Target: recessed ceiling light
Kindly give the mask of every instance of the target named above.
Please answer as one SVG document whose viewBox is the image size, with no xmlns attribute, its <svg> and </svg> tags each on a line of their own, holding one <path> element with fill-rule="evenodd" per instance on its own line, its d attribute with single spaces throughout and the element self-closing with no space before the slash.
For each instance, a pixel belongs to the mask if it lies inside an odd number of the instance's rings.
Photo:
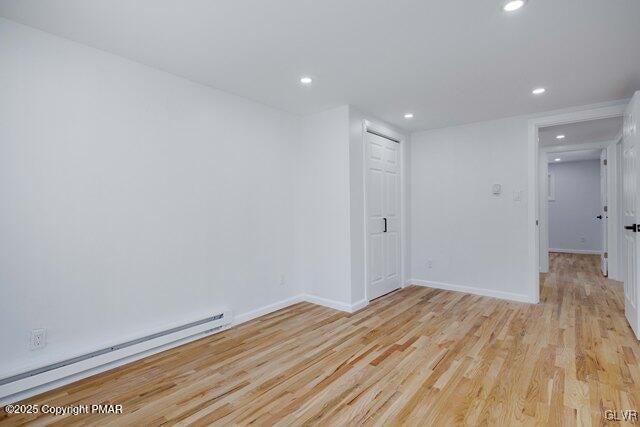
<svg viewBox="0 0 640 427">
<path fill-rule="evenodd" d="M 540 95 L 545 93 L 546 91 L 546 89 L 542 87 L 539 87 L 532 90 L 532 94 L 536 95 Z"/>
<path fill-rule="evenodd" d="M 411 119 L 415 116 L 414 115 L 413 113 L 406 113 L 405 115 L 404 113 L 404 118 L 407 119 Z"/>
<path fill-rule="evenodd" d="M 525 5 L 525 0 L 509 0 L 503 3 L 503 10 L 507 12 L 512 12 L 517 10 L 521 8 Z"/>
<path fill-rule="evenodd" d="M 561 140 L 565 138 L 565 135 L 563 134 L 559 134 L 561 135 L 557 135 L 556 138 L 556 139 Z"/>
<path fill-rule="evenodd" d="M 312 77 L 304 76 L 300 78 L 300 83 L 305 84 L 303 85 L 308 85 L 312 83 L 313 81 Z"/>
<path fill-rule="evenodd" d="M 560 162 L 561 160 L 561 158 L 555 158 L 554 161 L 556 162 Z"/>
</svg>

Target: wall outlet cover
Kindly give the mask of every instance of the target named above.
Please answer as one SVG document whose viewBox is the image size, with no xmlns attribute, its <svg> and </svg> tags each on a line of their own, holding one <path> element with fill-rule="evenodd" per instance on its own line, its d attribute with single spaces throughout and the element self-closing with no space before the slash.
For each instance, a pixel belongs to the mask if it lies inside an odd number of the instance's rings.
<svg viewBox="0 0 640 427">
<path fill-rule="evenodd" d="M 44 348 L 46 345 L 46 329 L 42 328 L 37 329 L 33 329 L 31 332 L 30 341 L 30 349 L 33 350 Z"/>
</svg>

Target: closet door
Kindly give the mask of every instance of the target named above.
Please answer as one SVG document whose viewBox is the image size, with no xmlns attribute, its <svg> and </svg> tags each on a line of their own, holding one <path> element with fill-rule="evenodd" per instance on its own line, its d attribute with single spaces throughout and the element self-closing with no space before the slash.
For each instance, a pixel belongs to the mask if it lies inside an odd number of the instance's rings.
<svg viewBox="0 0 640 427">
<path fill-rule="evenodd" d="M 400 264 L 401 260 L 401 224 L 400 181 L 401 172 L 400 163 L 400 143 L 371 133 L 366 133 L 366 152 L 367 168 L 366 172 L 367 246 L 367 294 L 369 300 L 373 299 L 399 288 L 401 284 Z"/>
</svg>

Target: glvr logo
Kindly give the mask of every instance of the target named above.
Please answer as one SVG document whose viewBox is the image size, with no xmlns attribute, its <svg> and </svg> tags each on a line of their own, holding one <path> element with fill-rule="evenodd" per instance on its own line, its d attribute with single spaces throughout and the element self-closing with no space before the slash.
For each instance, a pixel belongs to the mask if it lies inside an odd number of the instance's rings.
<svg viewBox="0 0 640 427">
<path fill-rule="evenodd" d="M 607 421 L 618 421 L 633 422 L 637 422 L 639 418 L 638 417 L 638 410 L 623 410 L 619 411 L 615 410 L 605 410 L 604 416 Z"/>
</svg>

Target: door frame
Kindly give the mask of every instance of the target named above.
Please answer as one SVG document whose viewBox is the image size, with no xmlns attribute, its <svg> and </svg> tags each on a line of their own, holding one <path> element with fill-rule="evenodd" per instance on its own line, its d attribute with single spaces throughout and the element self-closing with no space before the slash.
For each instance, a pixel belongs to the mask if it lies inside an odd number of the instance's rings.
<svg viewBox="0 0 640 427">
<path fill-rule="evenodd" d="M 618 205 L 618 211 L 615 219 L 618 229 L 614 231 L 617 242 L 616 251 L 618 255 L 618 261 L 616 265 L 617 272 L 617 276 L 615 279 L 619 281 L 624 281 L 625 269 L 624 271 L 623 242 L 623 208 L 622 210 L 623 197 L 622 172 L 623 141 L 622 134 L 618 137 L 613 149 L 613 155 L 615 156 L 617 168 L 616 173 L 616 183 L 615 188 L 616 194 L 616 198 Z"/>
<path fill-rule="evenodd" d="M 600 199 L 600 210 L 599 215 L 602 215 L 600 226 L 602 237 L 603 250 L 601 254 L 601 271 L 605 277 L 611 277 L 617 274 L 617 270 L 612 274 L 609 264 L 617 264 L 618 260 L 617 255 L 617 239 L 612 239 L 609 233 L 609 229 L 611 226 L 611 221 L 614 221 L 618 213 L 618 205 L 617 194 L 610 194 L 610 180 L 616 176 L 617 163 L 615 159 L 608 161 L 609 145 L 606 149 L 601 150 L 599 162 L 600 172 L 600 186 L 601 190 Z M 608 254 L 613 254 L 610 260 Z M 616 143 L 613 140 L 610 146 Z M 609 220 L 610 215 L 613 218 Z M 615 207 L 615 209 L 610 208 Z"/>
<path fill-rule="evenodd" d="M 362 156 L 363 162 L 363 174 L 362 174 L 364 193 L 364 253 L 364 293 L 366 302 L 370 302 L 368 286 L 369 280 L 369 247 L 368 238 L 369 234 L 368 215 L 368 203 L 367 196 L 368 192 L 367 179 L 367 133 L 372 133 L 399 143 L 400 190 L 400 216 L 401 220 L 400 243 L 400 287 L 403 288 L 407 285 L 405 281 L 407 270 L 405 263 L 408 251 L 406 247 L 407 221 L 406 188 L 405 184 L 407 181 L 405 164 L 406 146 L 406 136 L 384 125 L 370 120 L 364 119 L 362 123 L 363 152 Z"/>
<path fill-rule="evenodd" d="M 528 196 L 528 216 L 529 220 L 527 236 L 529 250 L 528 281 L 529 297 L 532 303 L 538 303 L 540 299 L 539 269 L 540 265 L 540 234 L 539 230 L 540 210 L 539 203 L 540 185 L 540 154 L 538 136 L 538 128 L 558 125 L 567 124 L 614 117 L 623 116 L 627 102 L 606 103 L 602 106 L 578 111 L 559 113 L 533 118 L 528 121 L 528 151 L 527 155 L 528 171 L 528 186 L 530 190 Z"/>
</svg>

